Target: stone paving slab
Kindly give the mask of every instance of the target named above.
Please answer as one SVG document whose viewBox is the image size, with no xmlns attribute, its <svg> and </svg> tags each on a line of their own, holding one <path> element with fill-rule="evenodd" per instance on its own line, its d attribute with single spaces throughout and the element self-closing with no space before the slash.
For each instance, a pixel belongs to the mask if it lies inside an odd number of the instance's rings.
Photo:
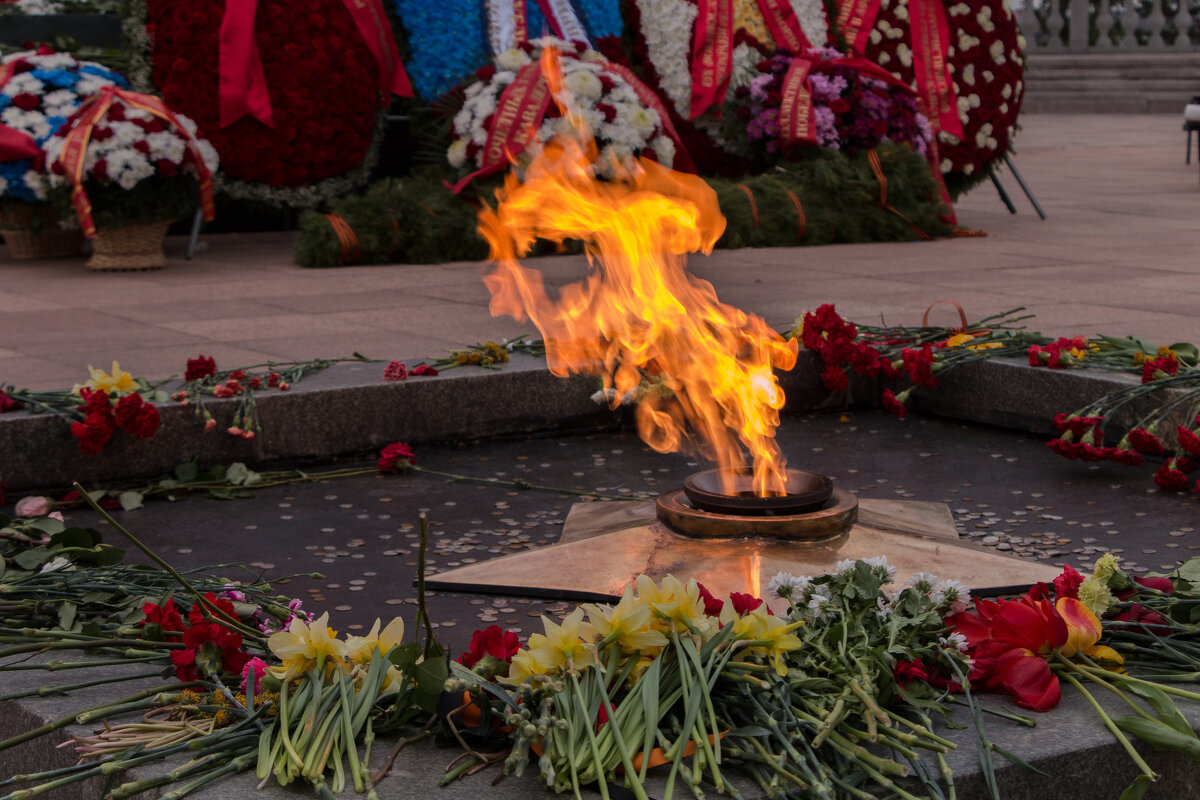
<svg viewBox="0 0 1200 800">
<path fill-rule="evenodd" d="M 780 328 L 822 302 L 834 302 L 845 317 L 865 322 L 916 324 L 927 306 L 944 297 L 959 300 L 973 319 L 1022 305 L 1038 316 L 1030 327 L 1055 335 L 1136 334 L 1158 344 L 1197 338 L 1194 311 L 1200 304 L 1199 165 L 1184 166 L 1182 133 L 1177 115 L 1039 115 L 1026 116 L 1016 142 L 1016 162 L 1050 216 L 1039 221 L 1009 174 L 1002 177 L 1020 212 L 1011 216 L 986 182 L 958 204 L 961 225 L 988 231 L 989 237 L 906 243 L 722 251 L 690 262 L 693 273 L 714 283 L 722 299 L 758 313 Z M 15 262 L 0 251 L 0 383 L 40 389 L 68 387 L 86 376 L 86 365 L 106 366 L 115 358 L 136 375 L 159 379 L 181 372 L 187 357 L 204 353 L 229 366 L 275 360 L 341 356 L 356 351 L 379 358 L 411 360 L 436 356 L 448 349 L 530 331 L 529 326 L 489 316 L 481 264 L 403 265 L 308 271 L 291 264 L 293 233 L 206 235 L 196 260 L 184 262 L 182 238 L 167 242 L 173 265 L 162 272 L 98 274 L 85 271 L 82 259 Z M 582 257 L 546 257 L 535 260 L 552 288 L 578 278 L 584 267 Z M 934 313 L 935 322 L 951 322 L 953 313 L 943 306 Z"/>
</svg>

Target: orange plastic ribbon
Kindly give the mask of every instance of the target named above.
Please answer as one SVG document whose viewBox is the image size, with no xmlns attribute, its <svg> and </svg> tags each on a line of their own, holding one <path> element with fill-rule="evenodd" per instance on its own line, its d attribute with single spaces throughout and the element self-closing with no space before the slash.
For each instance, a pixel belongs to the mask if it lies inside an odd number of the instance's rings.
<svg viewBox="0 0 1200 800">
<path fill-rule="evenodd" d="M 212 174 L 204 163 L 196 138 L 179 121 L 174 113 L 160 98 L 121 89 L 114 86 L 106 86 L 89 98 L 80 106 L 80 116 L 64 138 L 64 146 L 58 158 L 72 187 L 71 199 L 85 237 L 94 239 L 96 232 L 91 213 L 92 207 L 84 189 L 84 163 L 88 144 L 95 127 L 103 118 L 115 101 L 119 99 L 132 107 L 143 110 L 164 121 L 177 130 L 186 140 L 186 145 L 197 171 L 201 208 L 205 220 L 213 220 L 214 211 Z"/>
<path fill-rule="evenodd" d="M 449 187 L 457 195 L 474 179 L 501 171 L 520 153 L 527 147 L 534 138 L 551 100 L 550 88 L 541 71 L 540 62 L 534 62 L 521 68 L 516 78 L 500 95 L 484 148 L 481 167 Z"/>
<path fill-rule="evenodd" d="M 805 214 L 800 200 L 797 195 L 790 190 L 787 190 L 787 194 L 792 201 L 797 211 L 798 217 L 798 241 L 803 243 L 806 233 L 807 223 Z"/>
<path fill-rule="evenodd" d="M 255 35 L 257 0 L 227 0 L 219 34 L 219 82 L 220 126 L 224 129 L 248 114 L 273 128 L 273 111 Z M 400 57 L 386 14 L 379 0 L 343 0 L 344 5 L 354 21 L 364 44 L 378 65 L 378 88 L 382 95 L 380 104 L 387 104 L 392 94 L 411 98 L 414 93 Z"/>
<path fill-rule="evenodd" d="M 888 184 L 886 176 L 883 171 L 879 155 L 875 149 L 871 149 L 868 153 L 868 161 L 880 186 L 880 197 L 878 201 L 879 207 L 889 211 L 904 220 L 921 240 L 930 241 L 933 237 L 921 230 L 902 213 L 888 203 Z"/>
<path fill-rule="evenodd" d="M 742 190 L 748 199 L 754 225 L 756 229 L 759 227 L 759 217 L 756 199 L 751 189 L 743 184 L 739 183 L 734 185 L 739 189 Z"/>
<path fill-rule="evenodd" d="M 733 13 L 733 0 L 699 0 L 699 13 L 693 30 L 692 53 L 692 86 L 690 102 L 690 119 L 696 119 L 711 105 L 720 105 L 724 100 L 732 73 L 732 56 L 734 44 Z"/>
<path fill-rule="evenodd" d="M 341 248 L 340 263 L 344 265 L 351 263 L 350 258 L 352 252 L 354 264 L 361 260 L 361 250 L 358 238 L 352 227 L 340 216 L 331 213 L 324 215 L 338 239 Z"/>
<path fill-rule="evenodd" d="M 42 150 L 33 138 L 25 133 L 0 123 L 0 161 L 10 161 L 36 157 Z M 14 74 L 16 65 L 15 61 L 0 67 L 0 86 L 4 85 Z"/>
</svg>

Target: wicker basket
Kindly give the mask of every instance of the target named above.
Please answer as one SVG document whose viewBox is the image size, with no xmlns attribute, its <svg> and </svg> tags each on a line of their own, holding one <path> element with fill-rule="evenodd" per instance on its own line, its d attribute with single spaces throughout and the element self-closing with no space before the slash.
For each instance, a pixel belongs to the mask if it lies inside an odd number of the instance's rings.
<svg viewBox="0 0 1200 800">
<path fill-rule="evenodd" d="M 163 247 L 166 233 L 174 220 L 134 223 L 115 229 L 98 228 L 93 243 L 93 253 L 87 264 L 88 270 L 105 271 L 147 270 L 166 268 L 167 262 Z"/>
<path fill-rule="evenodd" d="M 84 239 L 82 233 L 78 228 L 64 230 L 59 227 L 59 216 L 52 208 L 33 206 L 10 206 L 0 212 L 0 234 L 7 246 L 10 257 L 14 259 L 24 259 L 77 256 L 81 254 Z"/>
</svg>

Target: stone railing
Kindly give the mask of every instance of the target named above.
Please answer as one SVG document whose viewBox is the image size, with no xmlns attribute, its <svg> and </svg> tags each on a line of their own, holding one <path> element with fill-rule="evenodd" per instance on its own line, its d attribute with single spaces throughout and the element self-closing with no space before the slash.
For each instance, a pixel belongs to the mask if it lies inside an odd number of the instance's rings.
<svg viewBox="0 0 1200 800">
<path fill-rule="evenodd" d="M 1027 40 L 1029 53 L 1145 52 L 1200 52 L 1200 0 L 1013 0 L 1013 6 Z"/>
</svg>

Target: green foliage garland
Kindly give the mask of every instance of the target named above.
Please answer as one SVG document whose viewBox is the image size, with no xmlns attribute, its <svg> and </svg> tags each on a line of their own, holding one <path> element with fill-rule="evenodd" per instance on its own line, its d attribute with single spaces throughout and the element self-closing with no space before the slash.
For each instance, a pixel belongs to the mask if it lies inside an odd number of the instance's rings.
<svg viewBox="0 0 1200 800">
<path fill-rule="evenodd" d="M 913 240 L 919 236 L 913 227 L 932 237 L 950 235 L 951 227 L 941 220 L 937 191 L 925 161 L 906 146 L 888 145 L 879 149 L 890 208 L 880 207 L 880 187 L 865 155 L 852 158 L 833 150 L 815 150 L 808 159 L 738 181 L 714 177 L 708 181 L 717 194 L 728 228 L 716 246 L 721 249 Z M 449 193 L 438 177 L 422 175 L 400 180 L 389 180 L 374 184 L 366 194 L 343 197 L 331 203 L 330 212 L 348 225 L 358 246 L 344 246 L 332 222 L 323 214 L 307 211 L 301 220 L 294 261 L 305 267 L 335 267 L 349 264 L 424 263 L 483 259 L 488 250 L 476 231 L 476 205 Z M 794 193 L 805 215 L 802 240 L 800 215 L 788 192 Z M 479 195 L 485 197 L 490 193 L 480 184 Z"/>
</svg>

